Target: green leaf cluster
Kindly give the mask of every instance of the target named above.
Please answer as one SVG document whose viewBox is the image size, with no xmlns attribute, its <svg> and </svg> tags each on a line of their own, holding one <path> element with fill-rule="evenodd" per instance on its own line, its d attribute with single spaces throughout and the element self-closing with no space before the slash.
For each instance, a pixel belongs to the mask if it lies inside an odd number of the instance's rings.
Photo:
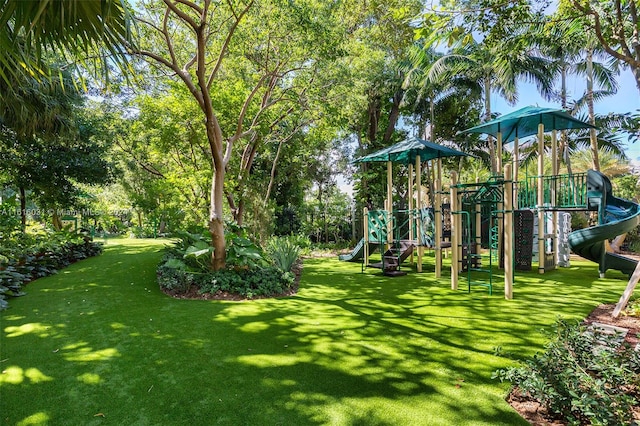
<svg viewBox="0 0 640 426">
<path fill-rule="evenodd" d="M 0 310 L 5 309 L 8 305 L 6 298 L 21 296 L 25 294 L 21 289 L 26 284 L 35 279 L 57 273 L 61 269 L 76 261 L 100 254 L 103 246 L 80 235 L 63 232 L 42 231 L 38 233 L 0 233 L 2 237 L 0 241 Z"/>
<path fill-rule="evenodd" d="M 624 343 L 621 347 L 617 336 L 593 331 L 578 323 L 571 323 L 558 318 L 554 338 L 545 347 L 545 352 L 537 355 L 532 359 L 524 362 L 521 366 L 498 370 L 493 376 L 503 381 L 511 381 L 522 393 L 531 395 L 553 414 L 571 425 L 591 424 L 596 425 L 629 425 L 633 418 L 633 408 L 638 402 L 637 386 L 640 379 L 640 354 Z"/>
<path fill-rule="evenodd" d="M 301 249 L 296 243 L 299 238 L 293 237 L 273 237 L 268 242 L 266 248 L 267 257 L 270 259 L 271 263 L 284 272 L 290 272 L 295 263 L 298 261 L 300 255 Z"/>
<path fill-rule="evenodd" d="M 214 272 L 210 270 L 206 272 L 196 271 L 173 252 L 168 252 L 158 267 L 157 272 L 159 286 L 163 289 L 176 294 L 184 293 L 190 290 L 192 286 L 196 287 L 199 293 L 214 293 L 221 292 L 233 294 L 248 298 L 279 295 L 290 289 L 294 281 L 294 275 L 290 272 L 284 272 L 279 268 L 267 265 L 263 266 L 251 265 L 240 268 L 236 266 Z"/>
</svg>

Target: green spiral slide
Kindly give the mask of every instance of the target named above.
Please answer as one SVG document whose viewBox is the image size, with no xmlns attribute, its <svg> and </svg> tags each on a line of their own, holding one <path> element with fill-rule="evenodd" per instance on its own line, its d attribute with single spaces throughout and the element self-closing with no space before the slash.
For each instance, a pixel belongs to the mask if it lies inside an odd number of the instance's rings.
<svg viewBox="0 0 640 426">
<path fill-rule="evenodd" d="M 589 209 L 598 211 L 598 225 L 589 228 L 577 230 L 569 234 L 568 239 L 571 250 L 580 256 L 599 264 L 599 270 L 601 277 L 609 269 L 618 270 L 628 275 L 633 273 L 637 264 L 636 260 L 606 251 L 605 241 L 631 231 L 640 224 L 640 205 L 630 201 L 618 198 L 613 196 L 610 180 L 600 172 L 589 170 L 587 176 L 587 196 Z"/>
</svg>

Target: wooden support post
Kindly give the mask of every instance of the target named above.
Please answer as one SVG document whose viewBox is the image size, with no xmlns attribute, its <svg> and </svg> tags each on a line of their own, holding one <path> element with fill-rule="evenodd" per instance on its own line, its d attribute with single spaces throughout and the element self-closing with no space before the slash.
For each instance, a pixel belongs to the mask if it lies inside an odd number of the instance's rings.
<svg viewBox="0 0 640 426">
<path fill-rule="evenodd" d="M 514 242 L 514 228 L 513 224 L 514 208 L 513 210 L 514 202 L 513 198 L 514 196 L 511 166 L 507 164 L 504 169 L 505 188 L 504 189 L 504 247 L 504 287 L 505 299 L 510 300 L 513 298 L 514 258 L 515 249 Z"/>
<path fill-rule="evenodd" d="M 364 207 L 363 211 L 363 215 L 364 245 L 364 265 L 366 268 L 369 264 L 369 241 L 368 212 L 368 208 Z"/>
<path fill-rule="evenodd" d="M 503 156 L 503 143 L 502 132 L 498 131 L 497 135 L 498 155 L 498 165 L 497 170 L 502 172 L 503 168 L 502 158 Z M 503 232 L 503 225 L 502 221 L 498 221 L 498 241 L 497 252 L 499 257 L 501 252 Z M 501 203 L 498 203 L 497 210 L 502 210 Z M 491 246 L 489 249 L 491 254 Z"/>
<path fill-rule="evenodd" d="M 458 290 L 458 277 L 459 267 L 458 263 L 459 259 L 459 247 L 461 239 L 461 234 L 462 230 L 458 227 L 458 223 L 460 222 L 458 214 L 454 214 L 458 209 L 458 195 L 456 186 L 457 184 L 457 174 L 453 171 L 451 174 L 450 199 L 451 219 L 451 244 L 452 248 L 451 269 L 451 290 Z"/>
<path fill-rule="evenodd" d="M 415 160 L 416 176 L 417 196 L 416 203 L 416 207 L 418 210 L 422 209 L 422 200 L 421 193 L 422 195 L 421 180 L 422 171 L 421 164 L 421 160 L 420 155 L 417 155 Z M 417 272 L 422 272 L 422 268 L 423 252 L 424 248 L 422 245 L 418 245 L 417 266 Z"/>
<path fill-rule="evenodd" d="M 475 224 L 470 221 L 469 225 L 474 227 L 475 231 L 472 239 L 470 239 L 470 243 L 474 244 L 475 248 L 474 250 L 476 254 L 480 254 L 481 252 L 482 235 L 481 226 L 482 222 L 481 211 L 481 204 L 477 202 L 474 209 L 474 213 Z M 476 178 L 476 187 L 478 191 L 480 187 L 480 182 L 479 178 Z M 472 253 L 470 246 L 467 250 L 467 258 L 470 258 Z M 471 229 L 469 231 L 471 234 Z"/>
<path fill-rule="evenodd" d="M 640 279 L 640 262 L 638 262 L 634 271 L 623 294 L 620 299 L 615 308 L 612 314 L 613 317 L 616 318 L 620 315 L 621 311 L 625 308 L 637 284 Z"/>
<path fill-rule="evenodd" d="M 538 126 L 538 180 L 537 196 L 538 218 L 538 272 L 543 275 L 545 271 L 544 263 L 545 265 L 545 226 L 544 203 L 544 190 L 543 186 L 544 166 L 544 124 L 540 123 Z"/>
<path fill-rule="evenodd" d="M 408 201 L 409 233 L 408 237 L 410 241 L 418 240 L 415 234 L 419 235 L 419 229 L 413 225 L 418 223 L 415 220 L 416 217 L 414 207 L 413 197 L 414 191 L 413 192 L 414 178 L 414 168 L 413 164 L 409 164 L 408 169 Z M 410 264 L 413 265 L 414 263 L 414 251 L 412 249 L 410 257 Z"/>
<path fill-rule="evenodd" d="M 519 166 L 519 139 L 516 134 L 514 141 L 512 169 L 512 179 L 514 182 L 513 188 L 514 194 L 514 210 L 517 210 L 519 208 L 518 203 L 519 203 L 518 198 L 518 182 L 519 176 L 518 178 Z"/>
<path fill-rule="evenodd" d="M 393 242 L 393 203 L 392 199 L 393 187 L 393 180 L 392 175 L 393 171 L 392 162 L 387 160 L 387 210 L 388 214 L 387 233 L 387 242 L 390 246 Z"/>
<path fill-rule="evenodd" d="M 496 148 L 497 156 L 496 160 L 497 162 L 497 169 L 498 173 L 502 168 L 503 147 L 502 136 L 502 132 L 498 132 L 497 135 L 497 150 Z"/>
<path fill-rule="evenodd" d="M 440 279 L 442 268 L 442 203 L 441 186 L 441 182 L 438 178 L 434 185 L 436 189 L 434 210 L 435 232 L 435 277 Z"/>
<path fill-rule="evenodd" d="M 556 208 L 557 184 L 557 178 L 559 171 L 557 161 L 557 132 L 554 128 L 552 131 L 552 144 L 551 148 L 552 154 L 552 173 L 553 177 L 551 189 L 551 205 Z M 552 219 L 552 246 L 554 253 L 554 268 L 558 266 L 559 260 L 558 237 L 558 211 L 554 208 Z"/>
</svg>

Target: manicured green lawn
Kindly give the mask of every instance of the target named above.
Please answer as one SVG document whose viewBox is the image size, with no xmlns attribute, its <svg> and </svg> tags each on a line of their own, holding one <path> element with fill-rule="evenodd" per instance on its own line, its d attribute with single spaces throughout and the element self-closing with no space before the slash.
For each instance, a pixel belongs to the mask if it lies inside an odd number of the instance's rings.
<svg viewBox="0 0 640 426">
<path fill-rule="evenodd" d="M 360 273 L 360 265 L 329 259 L 306 260 L 299 294 L 289 298 L 239 302 L 173 300 L 160 292 L 154 279 L 163 241 L 120 240 L 108 243 L 104 255 L 75 264 L 55 276 L 29 283 L 26 297 L 11 300 L 11 307 L 1 314 L 0 413 L 2 424 L 99 425 L 314 425 L 508 425 L 527 424 L 503 401 L 509 387 L 490 378 L 493 371 L 512 363 L 505 355 L 518 359 L 531 356 L 545 343 L 540 329 L 551 326 L 557 316 L 580 319 L 601 302 L 615 302 L 627 284 L 622 275 L 613 271 L 607 279 L 599 279 L 595 265 L 585 262 L 540 276 L 535 272 L 517 275 L 514 301 L 504 301 L 499 284 L 491 297 L 481 287 L 470 293 L 450 291 L 447 271 L 439 282 L 429 272 L 394 278 L 381 277 L 375 269 Z"/>
</svg>

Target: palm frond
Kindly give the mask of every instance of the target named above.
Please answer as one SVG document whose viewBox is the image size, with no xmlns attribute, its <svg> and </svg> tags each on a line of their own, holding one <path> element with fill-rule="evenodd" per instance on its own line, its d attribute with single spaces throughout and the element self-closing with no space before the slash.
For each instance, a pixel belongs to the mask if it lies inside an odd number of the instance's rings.
<svg viewBox="0 0 640 426">
<path fill-rule="evenodd" d="M 93 48 L 105 49 L 111 56 L 111 60 L 118 65 L 126 64 L 125 45 L 131 42 L 131 15 L 124 0 L 68 0 L 64 1 L 44 0 L 34 1 L 0 0 L 0 49 L 4 52 L 0 57 L 0 67 L 6 71 L 1 75 L 7 82 L 8 74 L 13 74 L 20 71 L 35 75 L 42 71 L 41 58 L 44 52 L 61 52 L 66 49 L 75 54 L 87 53 Z"/>
</svg>

